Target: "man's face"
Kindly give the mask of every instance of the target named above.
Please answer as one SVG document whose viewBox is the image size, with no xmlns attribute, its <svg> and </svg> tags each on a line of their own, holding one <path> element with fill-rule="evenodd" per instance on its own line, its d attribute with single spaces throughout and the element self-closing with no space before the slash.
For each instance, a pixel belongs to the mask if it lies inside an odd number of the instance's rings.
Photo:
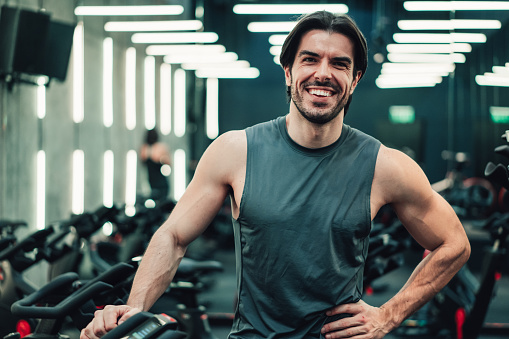
<svg viewBox="0 0 509 339">
<path fill-rule="evenodd" d="M 319 30 L 311 30 L 303 35 L 295 57 L 292 68 L 285 67 L 286 86 L 291 86 L 291 95 L 292 103 L 302 116 L 312 123 L 325 124 L 337 117 L 343 110 L 349 98 L 352 94 L 361 76 L 361 71 L 354 76 L 353 71 L 354 50 L 352 42 L 345 35 Z"/>
</svg>

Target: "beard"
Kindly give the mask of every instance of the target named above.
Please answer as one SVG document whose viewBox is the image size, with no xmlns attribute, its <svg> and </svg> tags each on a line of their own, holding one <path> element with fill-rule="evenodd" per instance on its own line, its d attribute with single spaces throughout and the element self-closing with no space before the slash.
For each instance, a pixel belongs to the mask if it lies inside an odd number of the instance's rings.
<svg viewBox="0 0 509 339">
<path fill-rule="evenodd" d="M 298 91 L 292 80 L 291 91 L 291 99 L 302 116 L 311 123 L 323 125 L 335 119 L 347 104 L 350 97 L 348 89 L 344 92 L 343 96 L 339 98 L 336 104 L 329 108 L 325 108 L 329 103 L 317 102 L 313 102 L 307 103 L 309 107 L 305 107 L 305 103 L 301 92 Z M 305 91 L 307 86 L 322 86 L 332 88 L 336 94 L 341 93 L 340 88 L 329 81 L 323 82 L 315 81 L 313 82 L 306 82 L 301 85 L 302 91 Z"/>
</svg>

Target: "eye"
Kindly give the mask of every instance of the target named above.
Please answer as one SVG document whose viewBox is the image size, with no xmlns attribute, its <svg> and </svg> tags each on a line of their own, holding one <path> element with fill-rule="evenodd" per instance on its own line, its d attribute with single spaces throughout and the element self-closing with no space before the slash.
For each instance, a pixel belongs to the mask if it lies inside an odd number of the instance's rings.
<svg viewBox="0 0 509 339">
<path fill-rule="evenodd" d="M 305 57 L 303 60 L 303 62 L 314 62 L 316 59 L 312 57 Z"/>
</svg>

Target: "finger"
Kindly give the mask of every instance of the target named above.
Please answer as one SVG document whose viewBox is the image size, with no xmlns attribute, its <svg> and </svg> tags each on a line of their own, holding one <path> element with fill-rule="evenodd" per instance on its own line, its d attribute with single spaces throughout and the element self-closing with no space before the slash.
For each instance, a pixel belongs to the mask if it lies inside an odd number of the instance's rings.
<svg viewBox="0 0 509 339">
<path fill-rule="evenodd" d="M 338 314 L 356 314 L 362 312 L 365 302 L 361 300 L 357 302 L 353 303 L 349 303 L 338 305 L 328 310 L 326 313 L 327 316 L 330 316 Z"/>
<path fill-rule="evenodd" d="M 132 316 L 142 311 L 136 308 L 130 308 L 129 311 L 128 311 L 122 315 L 122 316 L 118 321 L 118 325 L 119 325 L 125 321 Z"/>
</svg>

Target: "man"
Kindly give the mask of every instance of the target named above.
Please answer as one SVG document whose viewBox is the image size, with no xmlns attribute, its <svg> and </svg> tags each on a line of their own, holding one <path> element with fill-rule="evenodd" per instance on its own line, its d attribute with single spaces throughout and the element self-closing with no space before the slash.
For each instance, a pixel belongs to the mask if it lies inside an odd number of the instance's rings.
<svg viewBox="0 0 509 339">
<path fill-rule="evenodd" d="M 280 59 L 291 99 L 289 115 L 247 129 L 225 133 L 211 144 L 201 159 L 192 182 L 168 219 L 156 233 L 147 249 L 136 276 L 127 306 L 106 307 L 82 332 L 81 339 L 99 337 L 136 312 L 149 309 L 168 286 L 189 243 L 201 233 L 213 218 L 227 195 L 231 197 L 235 232 L 239 301 L 230 338 L 381 338 L 419 308 L 444 286 L 468 259 L 470 247 L 462 226 L 450 206 L 433 190 L 419 166 L 401 152 L 385 147 L 376 140 L 344 124 L 343 119 L 355 88 L 365 71 L 367 63 L 366 41 L 349 16 L 317 12 L 302 18 L 286 40 Z M 401 291 L 380 307 L 373 307 L 361 301 L 363 264 L 367 251 L 370 223 L 381 206 L 391 204 L 401 221 L 416 240 L 431 253 L 417 267 Z"/>
</svg>

